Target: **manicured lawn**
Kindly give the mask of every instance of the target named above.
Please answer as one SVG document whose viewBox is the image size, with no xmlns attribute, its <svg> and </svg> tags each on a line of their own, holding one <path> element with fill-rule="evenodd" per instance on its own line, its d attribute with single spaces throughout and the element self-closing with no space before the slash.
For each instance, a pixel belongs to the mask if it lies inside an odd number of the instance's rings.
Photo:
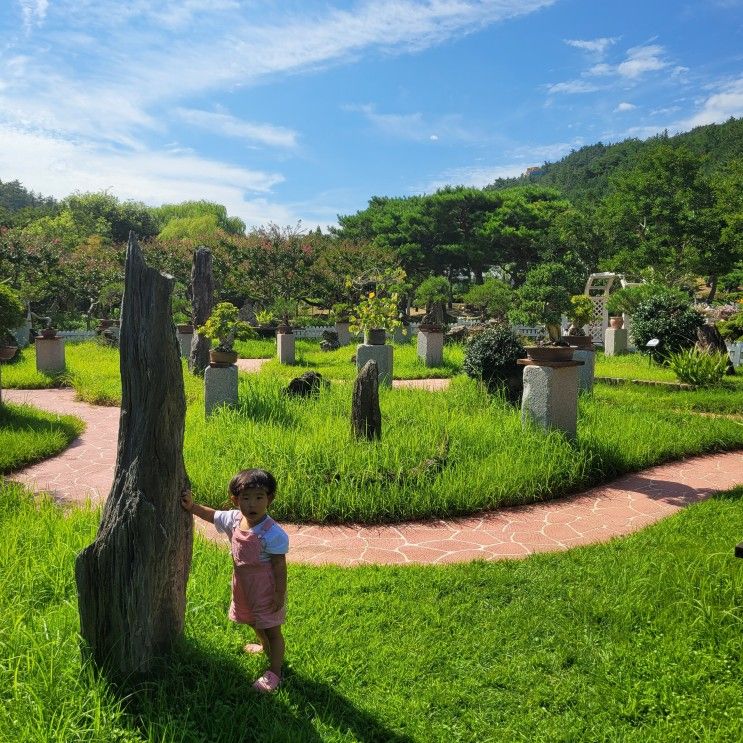
<svg viewBox="0 0 743 743">
<path fill-rule="evenodd" d="M 633 353 L 606 357 L 602 351 L 597 351 L 595 372 L 596 376 L 617 378 L 672 382 L 679 382 L 676 376 L 670 368 L 651 361 L 649 356 L 641 353 Z"/>
<path fill-rule="evenodd" d="M 61 416 L 41 411 L 25 405 L 3 404 L 0 408 L 0 474 L 9 472 L 58 453 L 67 447 L 73 439 L 84 430 L 83 422 L 71 416 Z"/>
<path fill-rule="evenodd" d="M 248 688 L 265 663 L 239 650 L 249 634 L 226 620 L 231 565 L 227 550 L 197 538 L 189 588 L 185 638 L 168 662 L 164 675 L 145 685 L 116 692 L 80 661 L 73 566 L 76 553 L 95 537 L 97 514 L 78 509 L 64 515 L 49 503 L 32 502 L 18 487 L 0 489 L 0 739 L 14 742 L 79 741 L 327 741 L 421 742 L 440 741 L 735 741 L 743 739 L 743 687 L 741 683 L 743 567 L 731 552 L 743 535 L 743 488 L 694 506 L 636 535 L 606 544 L 517 561 L 434 567 L 364 567 L 351 569 L 290 566 L 285 685 L 274 698 L 258 698 Z"/>
</svg>

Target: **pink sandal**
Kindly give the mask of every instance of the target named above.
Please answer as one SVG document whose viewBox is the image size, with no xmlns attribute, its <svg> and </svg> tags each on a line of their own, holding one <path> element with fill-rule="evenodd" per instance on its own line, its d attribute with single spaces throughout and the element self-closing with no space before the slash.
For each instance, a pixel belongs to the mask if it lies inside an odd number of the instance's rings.
<svg viewBox="0 0 743 743">
<path fill-rule="evenodd" d="M 260 693 L 273 693 L 277 690 L 281 682 L 281 678 L 268 669 L 263 675 L 252 684 L 253 688 Z"/>
</svg>

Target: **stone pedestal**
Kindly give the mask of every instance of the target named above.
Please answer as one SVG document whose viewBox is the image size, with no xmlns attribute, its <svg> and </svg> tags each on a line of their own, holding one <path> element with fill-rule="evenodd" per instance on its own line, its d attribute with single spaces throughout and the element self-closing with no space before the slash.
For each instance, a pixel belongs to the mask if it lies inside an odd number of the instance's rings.
<svg viewBox="0 0 743 743">
<path fill-rule="evenodd" d="M 188 358 L 190 354 L 191 345 L 193 337 L 193 333 L 183 333 L 179 331 L 177 334 L 177 339 L 179 344 L 181 357 Z"/>
<path fill-rule="evenodd" d="M 357 371 L 362 369 L 366 362 L 372 359 L 377 363 L 379 383 L 391 386 L 393 375 L 393 348 L 388 345 L 378 345 L 358 344 L 356 352 L 356 363 Z"/>
<path fill-rule="evenodd" d="M 351 335 L 349 329 L 349 322 L 335 322 L 335 330 L 337 334 L 340 346 L 348 346 L 351 342 Z"/>
<path fill-rule="evenodd" d="M 204 372 L 205 400 L 205 411 L 207 416 L 211 414 L 215 408 L 224 405 L 231 407 L 237 406 L 238 400 L 238 368 L 233 364 L 228 366 L 216 367 L 211 365 L 207 366 Z"/>
<path fill-rule="evenodd" d="M 543 362 L 536 363 L 528 359 L 520 359 L 516 363 L 525 367 L 523 375 L 524 387 L 522 398 L 522 424 L 525 425 L 528 420 L 546 430 L 555 429 L 562 431 L 569 439 L 575 439 L 577 431 L 578 389 L 578 370 L 583 365 L 581 361 Z"/>
<path fill-rule="evenodd" d="M 573 360 L 582 362 L 583 364 L 579 369 L 579 378 L 578 385 L 579 391 L 590 393 L 593 391 L 593 387 L 595 372 L 595 348 L 591 347 L 576 348 L 573 354 Z"/>
<path fill-rule="evenodd" d="M 400 344 L 404 344 L 408 342 L 410 338 L 409 332 L 409 328 L 406 326 L 402 326 L 404 327 L 395 328 L 393 332 L 393 342 Z"/>
<path fill-rule="evenodd" d="M 280 364 L 294 365 L 295 361 L 295 335 L 292 333 L 277 333 L 276 337 L 277 347 L 277 356 Z"/>
<path fill-rule="evenodd" d="M 605 330 L 604 337 L 604 352 L 606 356 L 620 355 L 628 353 L 628 332 L 626 328 L 621 328 L 617 329 L 609 327 Z"/>
<path fill-rule="evenodd" d="M 49 338 L 45 338 L 38 336 L 35 343 L 36 355 L 36 367 L 38 372 L 53 374 L 60 373 L 65 370 L 65 348 L 64 339 L 60 337 Z"/>
<path fill-rule="evenodd" d="M 417 338 L 417 351 L 418 357 L 422 360 L 426 367 L 437 367 L 443 365 L 443 355 L 444 335 L 443 331 L 433 331 L 419 330 Z"/>
</svg>

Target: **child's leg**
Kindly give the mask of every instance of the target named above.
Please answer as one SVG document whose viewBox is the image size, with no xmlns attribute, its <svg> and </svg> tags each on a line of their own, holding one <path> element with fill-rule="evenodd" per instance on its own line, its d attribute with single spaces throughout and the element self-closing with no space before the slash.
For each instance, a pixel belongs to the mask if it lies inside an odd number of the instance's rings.
<svg viewBox="0 0 743 743">
<path fill-rule="evenodd" d="M 283 663 L 285 651 L 285 644 L 281 629 L 281 625 L 262 630 L 266 637 L 267 641 L 267 646 L 264 642 L 264 648 L 266 648 L 270 663 L 270 670 L 281 678 L 281 670 Z"/>
<path fill-rule="evenodd" d="M 253 626 L 252 627 L 256 634 L 259 644 L 247 643 L 244 647 L 245 652 L 255 654 L 262 652 L 269 654 L 269 642 L 264 630 Z"/>
</svg>

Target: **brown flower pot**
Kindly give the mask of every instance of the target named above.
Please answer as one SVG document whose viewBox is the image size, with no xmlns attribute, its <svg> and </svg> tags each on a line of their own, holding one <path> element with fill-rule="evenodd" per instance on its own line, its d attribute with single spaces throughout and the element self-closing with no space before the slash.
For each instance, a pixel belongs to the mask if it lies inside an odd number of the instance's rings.
<svg viewBox="0 0 743 743">
<path fill-rule="evenodd" d="M 537 362 L 541 361 L 550 362 L 571 361 L 575 350 L 569 346 L 527 346 L 525 349 L 530 359 Z"/>
<path fill-rule="evenodd" d="M 370 329 L 364 331 L 364 345 L 384 345 L 386 341 L 386 331 L 383 329 Z"/>
<path fill-rule="evenodd" d="M 587 335 L 582 336 L 572 335 L 561 336 L 561 341 L 566 342 L 572 346 L 580 347 L 581 348 L 590 347 L 592 344 L 592 337 Z"/>
<path fill-rule="evenodd" d="M 176 326 L 178 332 L 182 334 L 193 334 L 194 330 L 194 326 L 191 324 L 179 324 Z"/>
<path fill-rule="evenodd" d="M 624 324 L 624 320 L 622 316 L 610 316 L 609 321 L 610 327 L 617 329 L 621 329 Z"/>
<path fill-rule="evenodd" d="M 18 349 L 18 346 L 0 346 L 0 361 L 8 361 L 12 359 L 15 355 Z"/>
<path fill-rule="evenodd" d="M 210 365 L 214 367 L 227 367 L 233 365 L 237 361 L 238 355 L 236 351 L 219 351 L 213 349 L 209 351 L 210 361 Z"/>
<path fill-rule="evenodd" d="M 53 328 L 43 328 L 40 332 L 39 338 L 46 339 L 51 339 L 56 338 L 57 330 Z"/>
</svg>

